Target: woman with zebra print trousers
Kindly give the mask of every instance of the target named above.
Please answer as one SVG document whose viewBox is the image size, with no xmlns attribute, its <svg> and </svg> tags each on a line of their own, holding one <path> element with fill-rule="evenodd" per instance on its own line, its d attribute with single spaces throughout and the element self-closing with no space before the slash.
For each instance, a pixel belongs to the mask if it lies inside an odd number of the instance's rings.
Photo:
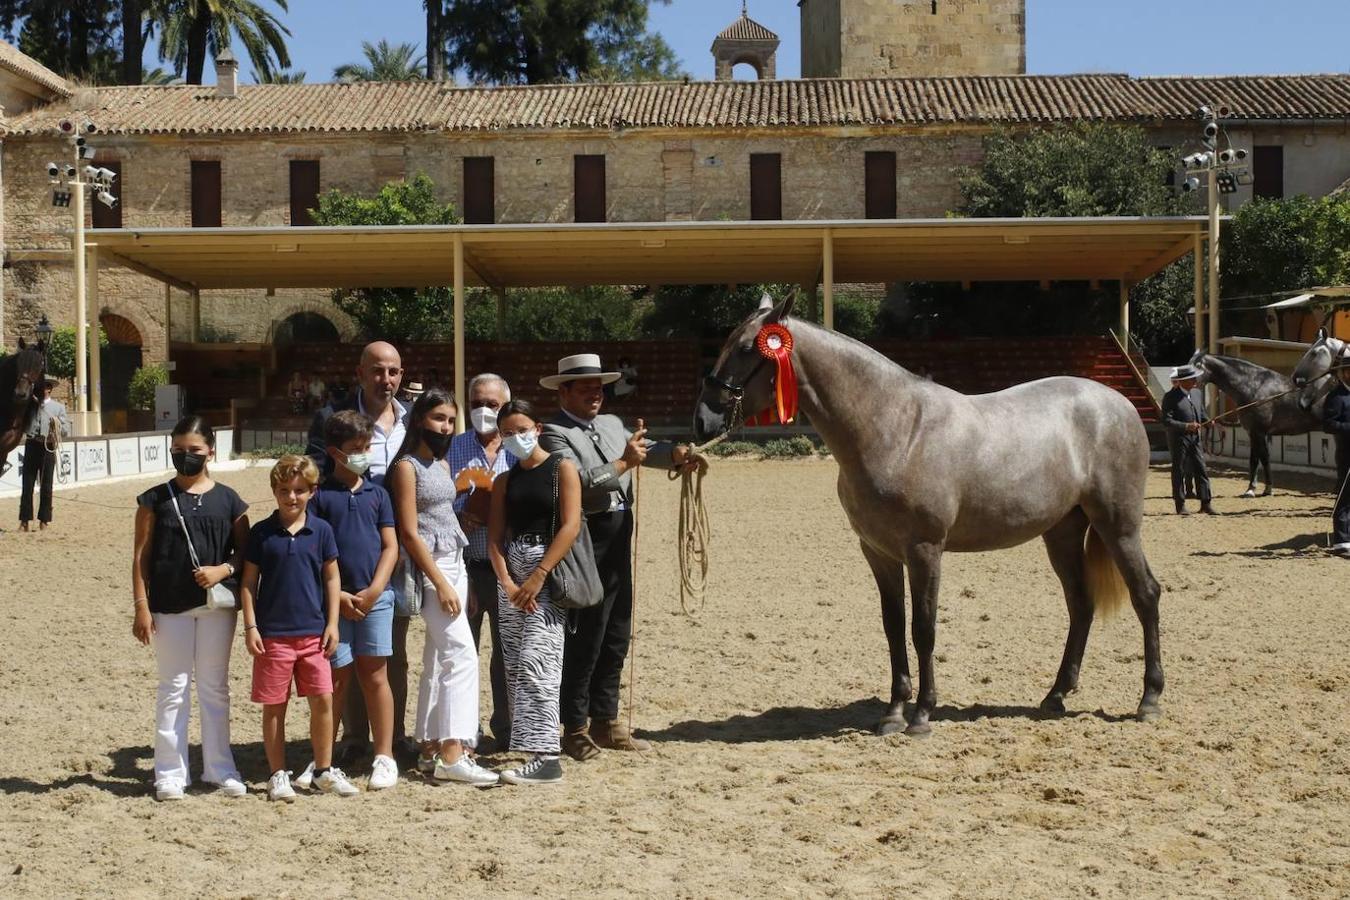
<svg viewBox="0 0 1350 900">
<path fill-rule="evenodd" d="M 566 613 L 551 604 L 545 576 L 568 553 L 582 526 L 580 478 L 573 463 L 550 455 L 537 444 L 542 425 L 529 403 L 516 399 L 500 408 L 497 419 L 503 447 L 520 461 L 494 484 L 489 522 L 489 555 L 498 580 L 499 628 L 503 651 L 511 716 L 510 749 L 530 754 L 524 766 L 501 773 L 502 782 L 524 785 L 555 783 L 561 780 L 559 721 L 559 699 L 562 674 Z"/>
</svg>

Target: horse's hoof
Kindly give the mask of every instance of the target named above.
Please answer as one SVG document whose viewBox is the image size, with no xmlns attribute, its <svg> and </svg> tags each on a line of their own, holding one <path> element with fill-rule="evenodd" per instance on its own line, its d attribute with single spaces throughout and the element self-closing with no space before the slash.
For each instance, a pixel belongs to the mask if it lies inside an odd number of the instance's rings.
<svg viewBox="0 0 1350 900">
<path fill-rule="evenodd" d="M 904 731 L 907 727 L 906 721 L 902 718 L 883 718 L 878 724 L 876 728 L 876 733 L 880 736 L 886 736 Z"/>
<path fill-rule="evenodd" d="M 1261 497 L 1268 497 L 1273 496 L 1273 489 L 1268 488 L 1262 492 Z"/>
<path fill-rule="evenodd" d="M 1161 720 L 1163 715 L 1161 708 L 1156 705 L 1151 704 L 1149 705 L 1141 705 L 1138 709 L 1136 715 L 1136 720 L 1142 723 L 1153 723 Z"/>
<path fill-rule="evenodd" d="M 912 738 L 929 736 L 931 732 L 931 727 L 930 722 L 926 721 L 917 721 L 909 725 L 904 732 L 905 735 Z"/>
<path fill-rule="evenodd" d="M 1066 708 L 1063 697 L 1056 694 L 1050 694 L 1041 701 L 1040 706 L 1041 711 L 1049 713 L 1062 714 L 1066 712 Z"/>
<path fill-rule="evenodd" d="M 1250 488 L 1239 496 L 1242 498 L 1252 498 L 1256 497 L 1256 491 L 1252 488 Z"/>
</svg>

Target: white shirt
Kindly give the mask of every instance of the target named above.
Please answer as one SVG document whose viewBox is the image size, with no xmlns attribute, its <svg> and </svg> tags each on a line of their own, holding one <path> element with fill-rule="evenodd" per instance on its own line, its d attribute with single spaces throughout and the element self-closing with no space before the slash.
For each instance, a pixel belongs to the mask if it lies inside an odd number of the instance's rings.
<svg viewBox="0 0 1350 900">
<path fill-rule="evenodd" d="M 408 410 L 396 398 L 391 400 L 395 413 L 395 423 L 389 431 L 385 432 L 377 420 L 371 439 L 370 454 L 371 464 L 367 474 L 372 482 L 382 486 L 387 471 L 403 442 L 406 435 Z M 357 410 L 369 416 L 364 406 L 363 393 L 358 391 L 357 402 Z"/>
</svg>

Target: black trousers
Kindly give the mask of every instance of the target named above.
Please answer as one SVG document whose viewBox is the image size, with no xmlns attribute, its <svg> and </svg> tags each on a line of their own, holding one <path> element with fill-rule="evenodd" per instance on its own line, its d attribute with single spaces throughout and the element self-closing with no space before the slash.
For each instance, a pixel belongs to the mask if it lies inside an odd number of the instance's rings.
<svg viewBox="0 0 1350 900">
<path fill-rule="evenodd" d="M 1333 512 L 1333 544 L 1350 543 L 1350 486 L 1346 485 L 1347 476 L 1350 475 L 1350 447 L 1343 453 L 1338 446 L 1337 459 L 1337 479 L 1336 486 L 1338 497 Z"/>
<path fill-rule="evenodd" d="M 22 489 L 19 514 L 19 522 L 30 522 L 33 518 L 33 491 L 35 483 L 40 479 L 38 518 L 40 522 L 48 523 L 52 522 L 52 507 L 55 454 L 47 450 L 45 443 L 42 439 L 28 439 L 25 444 L 25 452 L 22 470 Z"/>
<path fill-rule="evenodd" d="M 511 720 L 507 692 L 504 659 L 499 629 L 497 593 L 498 582 L 490 563 L 486 561 L 468 560 L 466 564 L 470 593 L 477 605 L 476 613 L 468 619 L 476 649 L 480 644 L 480 638 L 484 616 L 488 617 L 491 643 L 490 676 L 492 699 L 492 711 L 489 725 L 492 734 L 499 744 L 509 744 Z"/>
<path fill-rule="evenodd" d="M 1171 456 L 1171 478 L 1173 499 L 1179 507 L 1185 502 L 1185 479 L 1190 478 L 1194 479 L 1195 491 L 1203 505 L 1208 505 L 1212 498 L 1210 483 L 1205 466 L 1201 444 L 1198 437 L 1184 437 L 1168 434 L 1168 443 Z"/>
<path fill-rule="evenodd" d="M 570 612 L 572 627 L 565 639 L 560 716 L 564 728 L 577 729 L 586 725 L 588 719 L 611 720 L 618 718 L 621 676 L 632 635 L 633 595 L 631 563 L 632 513 L 628 510 L 587 516 L 587 523 L 595 550 L 598 570 L 604 589 L 604 601 L 595 607 Z"/>
</svg>

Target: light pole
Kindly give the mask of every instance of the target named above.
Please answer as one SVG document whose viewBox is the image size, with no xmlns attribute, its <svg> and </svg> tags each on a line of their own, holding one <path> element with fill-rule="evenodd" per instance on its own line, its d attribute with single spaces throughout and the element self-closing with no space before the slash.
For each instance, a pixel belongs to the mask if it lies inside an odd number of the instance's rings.
<svg viewBox="0 0 1350 900">
<path fill-rule="evenodd" d="M 59 133 L 68 139 L 75 164 L 47 163 L 47 171 L 52 188 L 52 205 L 58 208 L 67 207 L 71 209 L 73 222 L 72 245 L 76 310 L 75 389 L 76 416 L 81 434 L 101 434 L 101 410 L 90 408 L 91 393 L 87 359 L 89 354 L 86 267 L 85 212 L 86 191 L 91 192 L 98 201 L 111 209 L 118 202 L 109 189 L 116 175 L 110 170 L 86 164 L 95 154 L 94 148 L 87 143 L 87 136 L 97 131 L 95 124 L 87 119 L 80 122 L 70 119 L 62 119 L 58 126 Z M 97 379 L 99 368 L 98 323 L 95 319 L 94 350 L 94 370 Z M 96 401 L 100 392 L 93 390 Z"/>
</svg>

